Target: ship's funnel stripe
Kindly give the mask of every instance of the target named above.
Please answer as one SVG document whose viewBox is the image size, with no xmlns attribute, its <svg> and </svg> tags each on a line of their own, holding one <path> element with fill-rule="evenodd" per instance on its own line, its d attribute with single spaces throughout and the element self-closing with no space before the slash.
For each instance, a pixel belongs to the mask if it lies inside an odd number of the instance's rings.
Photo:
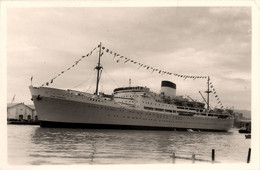
<svg viewBox="0 0 260 170">
<path fill-rule="evenodd" d="M 161 83 L 161 87 L 169 87 L 175 89 L 176 89 L 176 84 L 169 81 L 162 81 Z"/>
</svg>

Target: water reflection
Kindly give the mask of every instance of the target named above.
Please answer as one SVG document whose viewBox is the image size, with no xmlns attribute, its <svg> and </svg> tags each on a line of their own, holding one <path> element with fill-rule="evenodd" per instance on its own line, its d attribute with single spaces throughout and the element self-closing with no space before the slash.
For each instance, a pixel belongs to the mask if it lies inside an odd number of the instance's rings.
<svg viewBox="0 0 260 170">
<path fill-rule="evenodd" d="M 232 133 L 196 132 L 164 131 L 121 130 L 84 129 L 50 128 L 45 128 L 35 127 L 28 130 L 27 134 L 28 136 L 24 142 L 25 146 L 24 147 L 23 157 L 27 158 L 26 164 L 31 164 L 35 165 L 42 164 L 136 164 L 140 163 L 144 164 L 159 163 L 174 163 L 172 157 L 171 157 L 173 153 L 179 154 L 190 157 L 192 153 L 196 153 L 196 158 L 206 159 L 209 160 L 211 156 L 211 149 L 215 149 L 217 153 L 217 159 L 230 160 L 230 159 L 241 160 L 241 158 L 234 158 L 234 155 L 244 155 L 241 157 L 246 157 L 247 150 L 250 143 L 241 138 L 241 135 Z M 12 137 L 12 128 L 16 129 L 13 127 L 9 129 Z M 241 140 L 245 142 L 243 147 L 241 144 Z M 241 148 L 244 149 L 241 153 Z"/>
</svg>

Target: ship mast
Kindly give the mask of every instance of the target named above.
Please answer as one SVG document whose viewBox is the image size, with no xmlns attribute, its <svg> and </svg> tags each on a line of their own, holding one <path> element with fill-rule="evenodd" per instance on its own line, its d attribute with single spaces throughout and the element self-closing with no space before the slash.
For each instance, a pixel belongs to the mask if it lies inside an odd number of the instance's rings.
<svg viewBox="0 0 260 170">
<path fill-rule="evenodd" d="M 209 94 L 213 91 L 210 91 L 209 87 L 210 83 L 209 85 L 210 78 L 208 75 L 207 87 L 208 87 L 207 91 L 204 92 L 207 93 L 207 110 L 209 111 L 210 106 L 209 105 Z"/>
<path fill-rule="evenodd" d="M 94 94 L 97 95 L 98 95 L 98 90 L 99 82 L 101 75 L 103 67 L 102 67 L 100 63 L 101 53 L 102 44 L 100 41 L 99 50 L 99 54 L 97 66 L 95 68 L 97 71 L 97 77 L 96 86 L 96 90 Z"/>
</svg>

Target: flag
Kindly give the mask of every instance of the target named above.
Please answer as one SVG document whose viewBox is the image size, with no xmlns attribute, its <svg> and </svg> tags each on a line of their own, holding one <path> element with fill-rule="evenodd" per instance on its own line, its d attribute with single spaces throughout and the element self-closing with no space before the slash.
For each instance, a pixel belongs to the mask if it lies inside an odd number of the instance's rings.
<svg viewBox="0 0 260 170">
<path fill-rule="evenodd" d="M 33 76 L 31 76 L 31 82 L 33 80 Z"/>
<path fill-rule="evenodd" d="M 130 59 L 127 59 L 124 63 L 128 62 Z"/>
<path fill-rule="evenodd" d="M 14 98 L 13 96 L 11 103 L 13 103 L 15 99 L 16 94 L 15 96 L 14 94 Z"/>
</svg>

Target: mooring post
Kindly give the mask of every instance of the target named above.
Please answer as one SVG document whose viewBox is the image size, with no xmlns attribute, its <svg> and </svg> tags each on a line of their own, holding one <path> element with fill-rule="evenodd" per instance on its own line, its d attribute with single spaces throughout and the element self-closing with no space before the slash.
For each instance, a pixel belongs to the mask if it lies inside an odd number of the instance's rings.
<svg viewBox="0 0 260 170">
<path fill-rule="evenodd" d="M 212 149 L 212 162 L 216 161 L 215 160 L 215 149 Z"/>
<path fill-rule="evenodd" d="M 172 163 L 175 164 L 175 153 L 173 153 L 172 156 L 173 160 L 172 158 Z"/>
<path fill-rule="evenodd" d="M 175 153 L 173 153 L 172 158 L 175 159 Z"/>
<path fill-rule="evenodd" d="M 250 163 L 251 150 L 251 148 L 249 148 L 248 152 L 247 163 Z"/>
<path fill-rule="evenodd" d="M 195 154 L 192 154 L 192 163 L 196 162 L 195 161 Z"/>
</svg>

